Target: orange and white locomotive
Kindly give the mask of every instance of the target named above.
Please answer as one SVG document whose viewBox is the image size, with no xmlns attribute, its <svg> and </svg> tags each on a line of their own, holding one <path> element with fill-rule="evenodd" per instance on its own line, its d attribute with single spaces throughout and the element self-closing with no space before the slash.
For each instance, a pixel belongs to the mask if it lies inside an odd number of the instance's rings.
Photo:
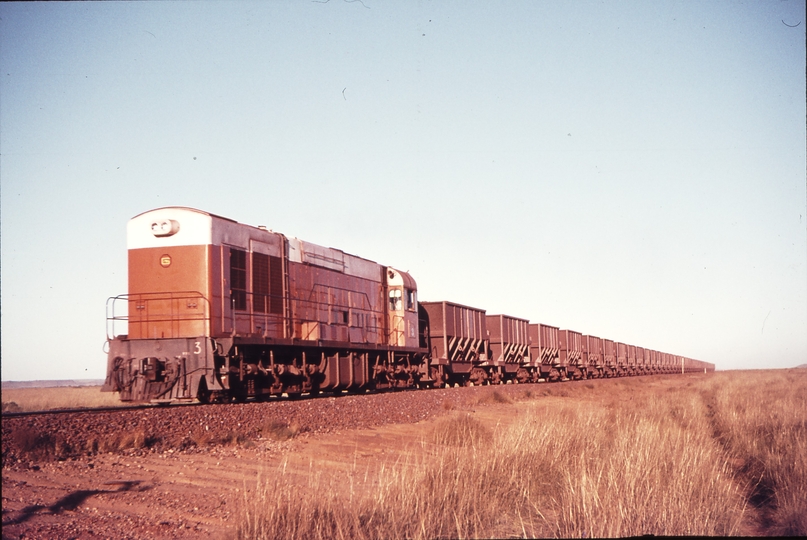
<svg viewBox="0 0 807 540">
<path fill-rule="evenodd" d="M 408 273 L 330 248 L 326 248 L 191 208 L 167 207 L 140 214 L 128 222 L 129 293 L 109 299 L 107 306 L 108 334 L 108 365 L 104 391 L 118 391 L 122 401 L 227 401 L 276 395 L 458 385 L 517 383 L 648 374 L 714 371 L 712 364 L 583 334 L 506 315 L 487 315 L 485 310 L 447 301 L 418 303 L 416 282 Z"/>
<path fill-rule="evenodd" d="M 417 286 L 414 280 L 405 272 L 330 248 L 326 248 L 191 208 L 167 207 L 143 213 L 130 220 L 127 228 L 129 293 L 108 300 L 107 308 L 109 350 L 105 391 L 119 391 L 123 401 L 235 400 L 284 393 L 292 394 L 322 390 L 350 390 L 412 387 L 428 379 L 424 338 L 418 332 Z M 128 333 L 117 335 L 124 324 Z"/>
</svg>

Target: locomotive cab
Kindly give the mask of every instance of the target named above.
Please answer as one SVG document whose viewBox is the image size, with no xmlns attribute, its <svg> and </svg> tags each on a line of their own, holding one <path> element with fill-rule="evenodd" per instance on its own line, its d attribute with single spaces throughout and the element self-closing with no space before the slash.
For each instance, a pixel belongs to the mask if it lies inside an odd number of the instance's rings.
<svg viewBox="0 0 807 540">
<path fill-rule="evenodd" d="M 401 347 L 415 348 L 419 347 L 417 286 L 413 278 L 407 273 L 388 267 L 386 279 L 388 294 L 389 345 Z"/>
</svg>

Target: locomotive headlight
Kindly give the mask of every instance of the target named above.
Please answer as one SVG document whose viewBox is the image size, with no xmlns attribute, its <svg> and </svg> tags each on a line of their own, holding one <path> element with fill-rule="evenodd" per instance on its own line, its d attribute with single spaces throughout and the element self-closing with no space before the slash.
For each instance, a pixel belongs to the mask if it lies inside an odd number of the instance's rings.
<svg viewBox="0 0 807 540">
<path fill-rule="evenodd" d="M 179 231 L 179 224 L 177 221 L 169 219 L 165 219 L 152 223 L 151 228 L 153 234 L 157 237 L 163 237 L 170 236 L 174 234 Z"/>
</svg>

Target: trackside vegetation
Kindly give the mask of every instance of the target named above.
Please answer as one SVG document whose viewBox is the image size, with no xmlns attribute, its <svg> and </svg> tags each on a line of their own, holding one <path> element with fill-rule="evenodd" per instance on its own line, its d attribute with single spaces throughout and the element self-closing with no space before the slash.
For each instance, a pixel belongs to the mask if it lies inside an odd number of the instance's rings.
<svg viewBox="0 0 807 540">
<path fill-rule="evenodd" d="M 644 535 L 807 535 L 807 370 L 727 372 L 689 376 L 685 384 L 648 383 L 646 377 L 567 385 L 558 394 L 555 386 L 532 387 L 516 401 L 492 400 L 478 406 L 498 407 L 507 422 L 482 421 L 475 413 L 446 407 L 445 414 L 395 461 L 370 469 L 357 464 L 350 478 L 312 473 L 305 487 L 285 476 L 283 469 L 267 472 L 254 489 L 245 490 L 237 538 L 392 538 L 613 537 Z"/>
</svg>

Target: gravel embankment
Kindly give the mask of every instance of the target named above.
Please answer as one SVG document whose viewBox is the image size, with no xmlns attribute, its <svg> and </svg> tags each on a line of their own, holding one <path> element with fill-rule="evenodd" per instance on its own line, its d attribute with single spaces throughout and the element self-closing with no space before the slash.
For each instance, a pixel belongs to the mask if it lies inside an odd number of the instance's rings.
<svg viewBox="0 0 807 540">
<path fill-rule="evenodd" d="M 60 459 L 109 451 L 126 450 L 140 453 L 157 452 L 168 449 L 193 451 L 194 448 L 237 440 L 244 441 L 266 437 L 269 431 L 287 426 L 296 433 L 317 433 L 401 423 L 413 423 L 443 413 L 453 408 L 464 408 L 491 398 L 494 391 L 499 396 L 516 396 L 535 386 L 509 385 L 492 387 L 480 387 L 382 393 L 361 395 L 328 396 L 297 400 L 281 400 L 259 403 L 176 406 L 108 412 L 88 412 L 64 414 L 50 414 L 2 419 L 2 465 L 8 467 L 27 459 L 32 452 L 39 452 L 41 458 Z"/>
</svg>

